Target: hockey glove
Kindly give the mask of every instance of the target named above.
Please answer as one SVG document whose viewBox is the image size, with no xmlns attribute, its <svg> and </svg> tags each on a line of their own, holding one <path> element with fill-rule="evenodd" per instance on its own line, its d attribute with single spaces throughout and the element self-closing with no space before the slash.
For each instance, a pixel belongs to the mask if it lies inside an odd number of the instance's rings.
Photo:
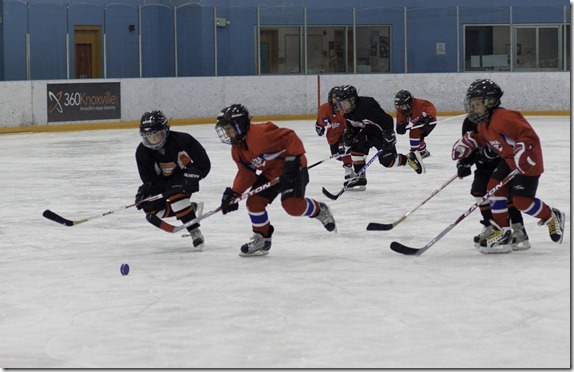
<svg viewBox="0 0 574 372">
<path fill-rule="evenodd" d="M 318 136 L 323 136 L 325 133 L 325 127 L 316 122 L 315 127 L 316 131 Z"/>
<path fill-rule="evenodd" d="M 457 165 L 457 173 L 458 177 L 462 179 L 463 178 L 468 176 L 471 175 L 471 165 L 463 161 L 458 161 L 456 167 Z"/>
<path fill-rule="evenodd" d="M 517 142 L 514 147 L 514 160 L 517 168 L 520 173 L 527 173 L 530 169 L 536 165 L 536 162 L 530 157 L 530 153 L 532 149 L 532 145 L 528 145 L 523 142 Z"/>
<path fill-rule="evenodd" d="M 472 132 L 466 132 L 461 139 L 457 140 L 453 146 L 452 151 L 452 160 L 458 160 L 463 159 L 469 156 L 472 152 L 472 151 L 478 147 L 478 144 L 474 138 Z"/>
<path fill-rule="evenodd" d="M 346 129 L 343 135 L 343 140 L 345 148 L 346 147 L 352 147 L 354 140 L 356 136 L 356 132 L 355 131 L 348 128 L 349 129 Z"/>
<path fill-rule="evenodd" d="M 343 156 L 346 155 L 350 154 L 351 150 L 350 151 L 350 147 L 345 146 L 343 143 L 339 143 L 338 151 L 339 157 L 337 157 L 338 162 L 343 160 Z"/>
<path fill-rule="evenodd" d="M 304 197 L 306 185 L 308 182 L 308 174 L 306 168 L 304 171 L 300 166 L 300 156 L 287 156 L 285 159 L 284 172 L 281 178 L 281 188 L 282 200 L 292 197 Z"/>
<path fill-rule="evenodd" d="M 188 166 L 184 171 L 183 176 L 183 192 L 187 194 L 191 194 L 199 191 L 199 182 L 202 177 L 201 176 L 200 171 L 196 168 L 192 166 Z"/>
<path fill-rule="evenodd" d="M 153 190 L 153 186 L 149 183 L 144 183 L 139 187 L 135 196 L 136 209 L 140 210 L 143 208 L 142 201 L 144 199 L 152 195 Z"/>
<path fill-rule="evenodd" d="M 147 213 L 153 213 L 159 211 L 165 207 L 165 199 L 161 199 L 142 203 L 142 199 L 143 200 L 159 192 L 159 188 L 148 182 L 141 185 L 138 189 L 135 198 L 135 203 L 140 203 L 135 206 L 139 210 L 143 209 Z"/>
<path fill-rule="evenodd" d="M 229 187 L 227 187 L 223 194 L 221 202 L 221 208 L 222 212 L 224 215 L 230 212 L 238 210 L 239 204 L 237 203 L 233 203 L 234 200 L 240 196 L 239 194 L 234 191 Z"/>
<path fill-rule="evenodd" d="M 383 131 L 382 136 L 383 134 L 383 142 L 382 146 L 383 150 L 387 151 L 393 149 L 394 149 L 396 142 L 396 136 L 393 130 L 386 130 L 388 131 Z"/>
<path fill-rule="evenodd" d="M 434 129 L 436 125 L 436 121 L 434 117 L 432 115 L 428 115 L 425 117 L 420 121 L 419 122 L 425 125 L 421 128 L 423 131 L 425 136 L 428 136 Z"/>
<path fill-rule="evenodd" d="M 405 122 L 398 122 L 396 125 L 396 133 L 400 135 L 404 135 L 406 132 L 407 123 Z"/>
</svg>

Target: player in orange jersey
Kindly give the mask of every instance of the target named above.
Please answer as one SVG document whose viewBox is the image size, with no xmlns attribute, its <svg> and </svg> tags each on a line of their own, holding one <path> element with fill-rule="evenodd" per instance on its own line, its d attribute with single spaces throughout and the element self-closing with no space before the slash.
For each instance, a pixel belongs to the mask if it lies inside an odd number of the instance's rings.
<svg viewBox="0 0 574 372">
<path fill-rule="evenodd" d="M 330 148 L 331 155 L 338 154 L 342 156 L 337 159 L 342 160 L 345 173 L 345 179 L 349 179 L 355 176 L 352 160 L 350 154 L 350 149 L 344 146 L 343 136 L 346 126 L 346 120 L 343 114 L 337 109 L 335 92 L 338 87 L 334 87 L 329 91 L 328 98 L 328 102 L 323 104 L 319 107 L 317 119 L 315 125 L 316 131 L 319 136 L 325 135 Z"/>
<path fill-rule="evenodd" d="M 436 125 L 437 111 L 434 105 L 430 102 L 420 98 L 416 98 L 407 90 L 401 90 L 395 95 L 394 105 L 396 109 L 396 130 L 397 134 L 401 135 L 405 134 L 409 127 L 420 126 L 419 128 L 411 129 L 409 134 L 410 146 L 411 151 L 418 151 L 423 159 L 427 158 L 430 156 L 425 139 L 432 131 Z"/>
<path fill-rule="evenodd" d="M 242 104 L 234 104 L 221 110 L 218 116 L 215 128 L 220 140 L 224 143 L 232 145 L 231 154 L 238 168 L 232 187 L 227 187 L 222 197 L 221 205 L 222 213 L 225 214 L 238 209 L 238 204 L 232 202 L 249 188 L 254 189 L 280 177 L 279 183 L 247 198 L 247 208 L 252 224 L 253 236 L 250 241 L 240 247 L 240 256 L 266 255 L 271 247 L 271 239 L 274 229 L 270 222 L 266 208 L 280 194 L 283 209 L 292 216 L 305 216 L 319 220 L 328 231 L 336 231 L 335 221 L 328 206 L 323 203 L 305 196 L 305 189 L 309 179 L 305 149 L 302 142 L 293 130 L 279 127 L 271 122 L 252 124 L 248 110 Z"/>
<path fill-rule="evenodd" d="M 493 172 L 487 186 L 489 190 L 493 188 L 512 171 L 518 170 L 518 174 L 508 183 L 497 191 L 490 200 L 491 208 L 495 227 L 490 235 L 480 242 L 479 250 L 483 253 L 512 253 L 512 229 L 509 222 L 508 209 L 508 200 L 511 196 L 514 205 L 517 209 L 540 220 L 539 225 L 547 225 L 551 240 L 560 244 L 564 238 L 565 214 L 558 209 L 550 207 L 536 196 L 539 179 L 544 170 L 540 139 L 532 127 L 520 113 L 500 107 L 500 99 L 503 93 L 500 87 L 490 79 L 480 79 L 473 82 L 468 88 L 465 101 L 465 106 L 469 119 L 478 124 L 478 133 L 468 132 L 454 144 L 452 152 L 453 161 L 466 158 L 479 146 L 487 146 L 498 154 L 503 159 Z"/>
</svg>

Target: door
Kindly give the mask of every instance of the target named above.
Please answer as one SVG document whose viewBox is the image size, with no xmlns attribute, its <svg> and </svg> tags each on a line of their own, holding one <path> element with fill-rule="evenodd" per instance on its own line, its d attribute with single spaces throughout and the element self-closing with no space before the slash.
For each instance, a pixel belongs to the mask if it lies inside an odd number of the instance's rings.
<svg viewBox="0 0 574 372">
<path fill-rule="evenodd" d="M 74 26 L 74 55 L 75 77 L 77 79 L 94 78 L 102 78 L 101 67 L 101 54 L 100 31 L 100 26 Z"/>
</svg>

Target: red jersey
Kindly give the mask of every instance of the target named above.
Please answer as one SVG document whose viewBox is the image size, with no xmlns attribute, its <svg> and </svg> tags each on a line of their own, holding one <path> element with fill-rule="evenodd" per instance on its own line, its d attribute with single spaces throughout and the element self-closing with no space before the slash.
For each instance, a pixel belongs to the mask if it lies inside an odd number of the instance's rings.
<svg viewBox="0 0 574 372">
<path fill-rule="evenodd" d="M 238 169 L 232 188 L 235 192 L 241 194 L 253 185 L 258 176 L 256 172 L 260 171 L 263 176 L 270 180 L 283 175 L 284 163 L 285 157 L 292 155 L 301 155 L 300 160 L 301 167 L 307 167 L 307 160 L 305 156 L 305 150 L 302 142 L 295 132 L 291 129 L 279 127 L 271 122 L 256 124 L 251 124 L 244 141 L 238 144 L 232 145 L 232 158 L 236 162 Z"/>
<path fill-rule="evenodd" d="M 332 144 L 339 143 L 340 138 L 343 134 L 346 127 L 346 120 L 343 114 L 338 111 L 335 112 L 329 103 L 324 103 L 319 107 L 317 120 L 316 122 L 317 124 L 327 128 L 326 131 L 326 136 L 328 144 Z"/>
<path fill-rule="evenodd" d="M 540 176 L 543 172 L 543 160 L 540 140 L 532 127 L 519 112 L 500 108 L 494 110 L 488 123 L 480 123 L 477 128 L 479 133 L 474 135 L 478 143 L 482 146 L 486 145 L 498 153 L 506 162 L 511 170 L 517 169 L 514 158 L 514 143 L 521 142 L 525 143 L 527 149 L 532 148 L 528 153 L 530 157 L 536 164 L 524 174 L 528 176 Z"/>
<path fill-rule="evenodd" d="M 407 124 L 411 121 L 415 121 L 415 119 L 421 119 L 426 116 L 432 115 L 436 121 L 437 119 L 437 111 L 434 105 L 430 102 L 426 100 L 418 98 L 413 98 L 412 103 L 412 111 L 410 115 L 405 114 L 401 110 L 397 110 L 396 117 L 397 123 L 406 122 Z"/>
</svg>

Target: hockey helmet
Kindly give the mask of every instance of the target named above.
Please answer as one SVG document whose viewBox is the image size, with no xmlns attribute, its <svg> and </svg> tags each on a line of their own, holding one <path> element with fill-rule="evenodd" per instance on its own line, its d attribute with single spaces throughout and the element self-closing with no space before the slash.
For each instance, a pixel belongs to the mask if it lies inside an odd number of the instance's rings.
<svg viewBox="0 0 574 372">
<path fill-rule="evenodd" d="M 221 110 L 217 117 L 217 122 L 215 128 L 218 135 L 222 143 L 231 144 L 231 145 L 238 144 L 244 141 L 250 126 L 250 122 L 251 118 L 247 109 L 242 104 L 234 104 Z"/>
<path fill-rule="evenodd" d="M 412 113 L 412 105 L 413 97 L 411 93 L 407 90 L 400 90 L 396 95 L 394 101 L 394 105 L 396 109 L 408 114 Z M 401 106 L 406 106 L 406 109 L 402 109 Z"/>
<path fill-rule="evenodd" d="M 142 139 L 142 144 L 148 148 L 155 150 L 161 149 L 165 144 L 169 135 L 169 122 L 163 113 L 158 110 L 145 112 L 141 118 L 139 132 Z"/>
<path fill-rule="evenodd" d="M 335 96 L 337 104 L 337 109 L 343 113 L 348 114 L 352 112 L 355 108 L 358 101 L 358 95 L 357 91 L 355 87 L 351 85 L 343 85 L 335 88 L 333 95 Z"/>
<path fill-rule="evenodd" d="M 477 124 L 481 122 L 488 121 L 493 111 L 501 104 L 500 99 L 504 93 L 499 86 L 493 81 L 489 79 L 478 79 L 471 83 L 467 91 L 464 103 L 466 112 L 468 113 L 468 118 L 473 122 Z"/>
</svg>

